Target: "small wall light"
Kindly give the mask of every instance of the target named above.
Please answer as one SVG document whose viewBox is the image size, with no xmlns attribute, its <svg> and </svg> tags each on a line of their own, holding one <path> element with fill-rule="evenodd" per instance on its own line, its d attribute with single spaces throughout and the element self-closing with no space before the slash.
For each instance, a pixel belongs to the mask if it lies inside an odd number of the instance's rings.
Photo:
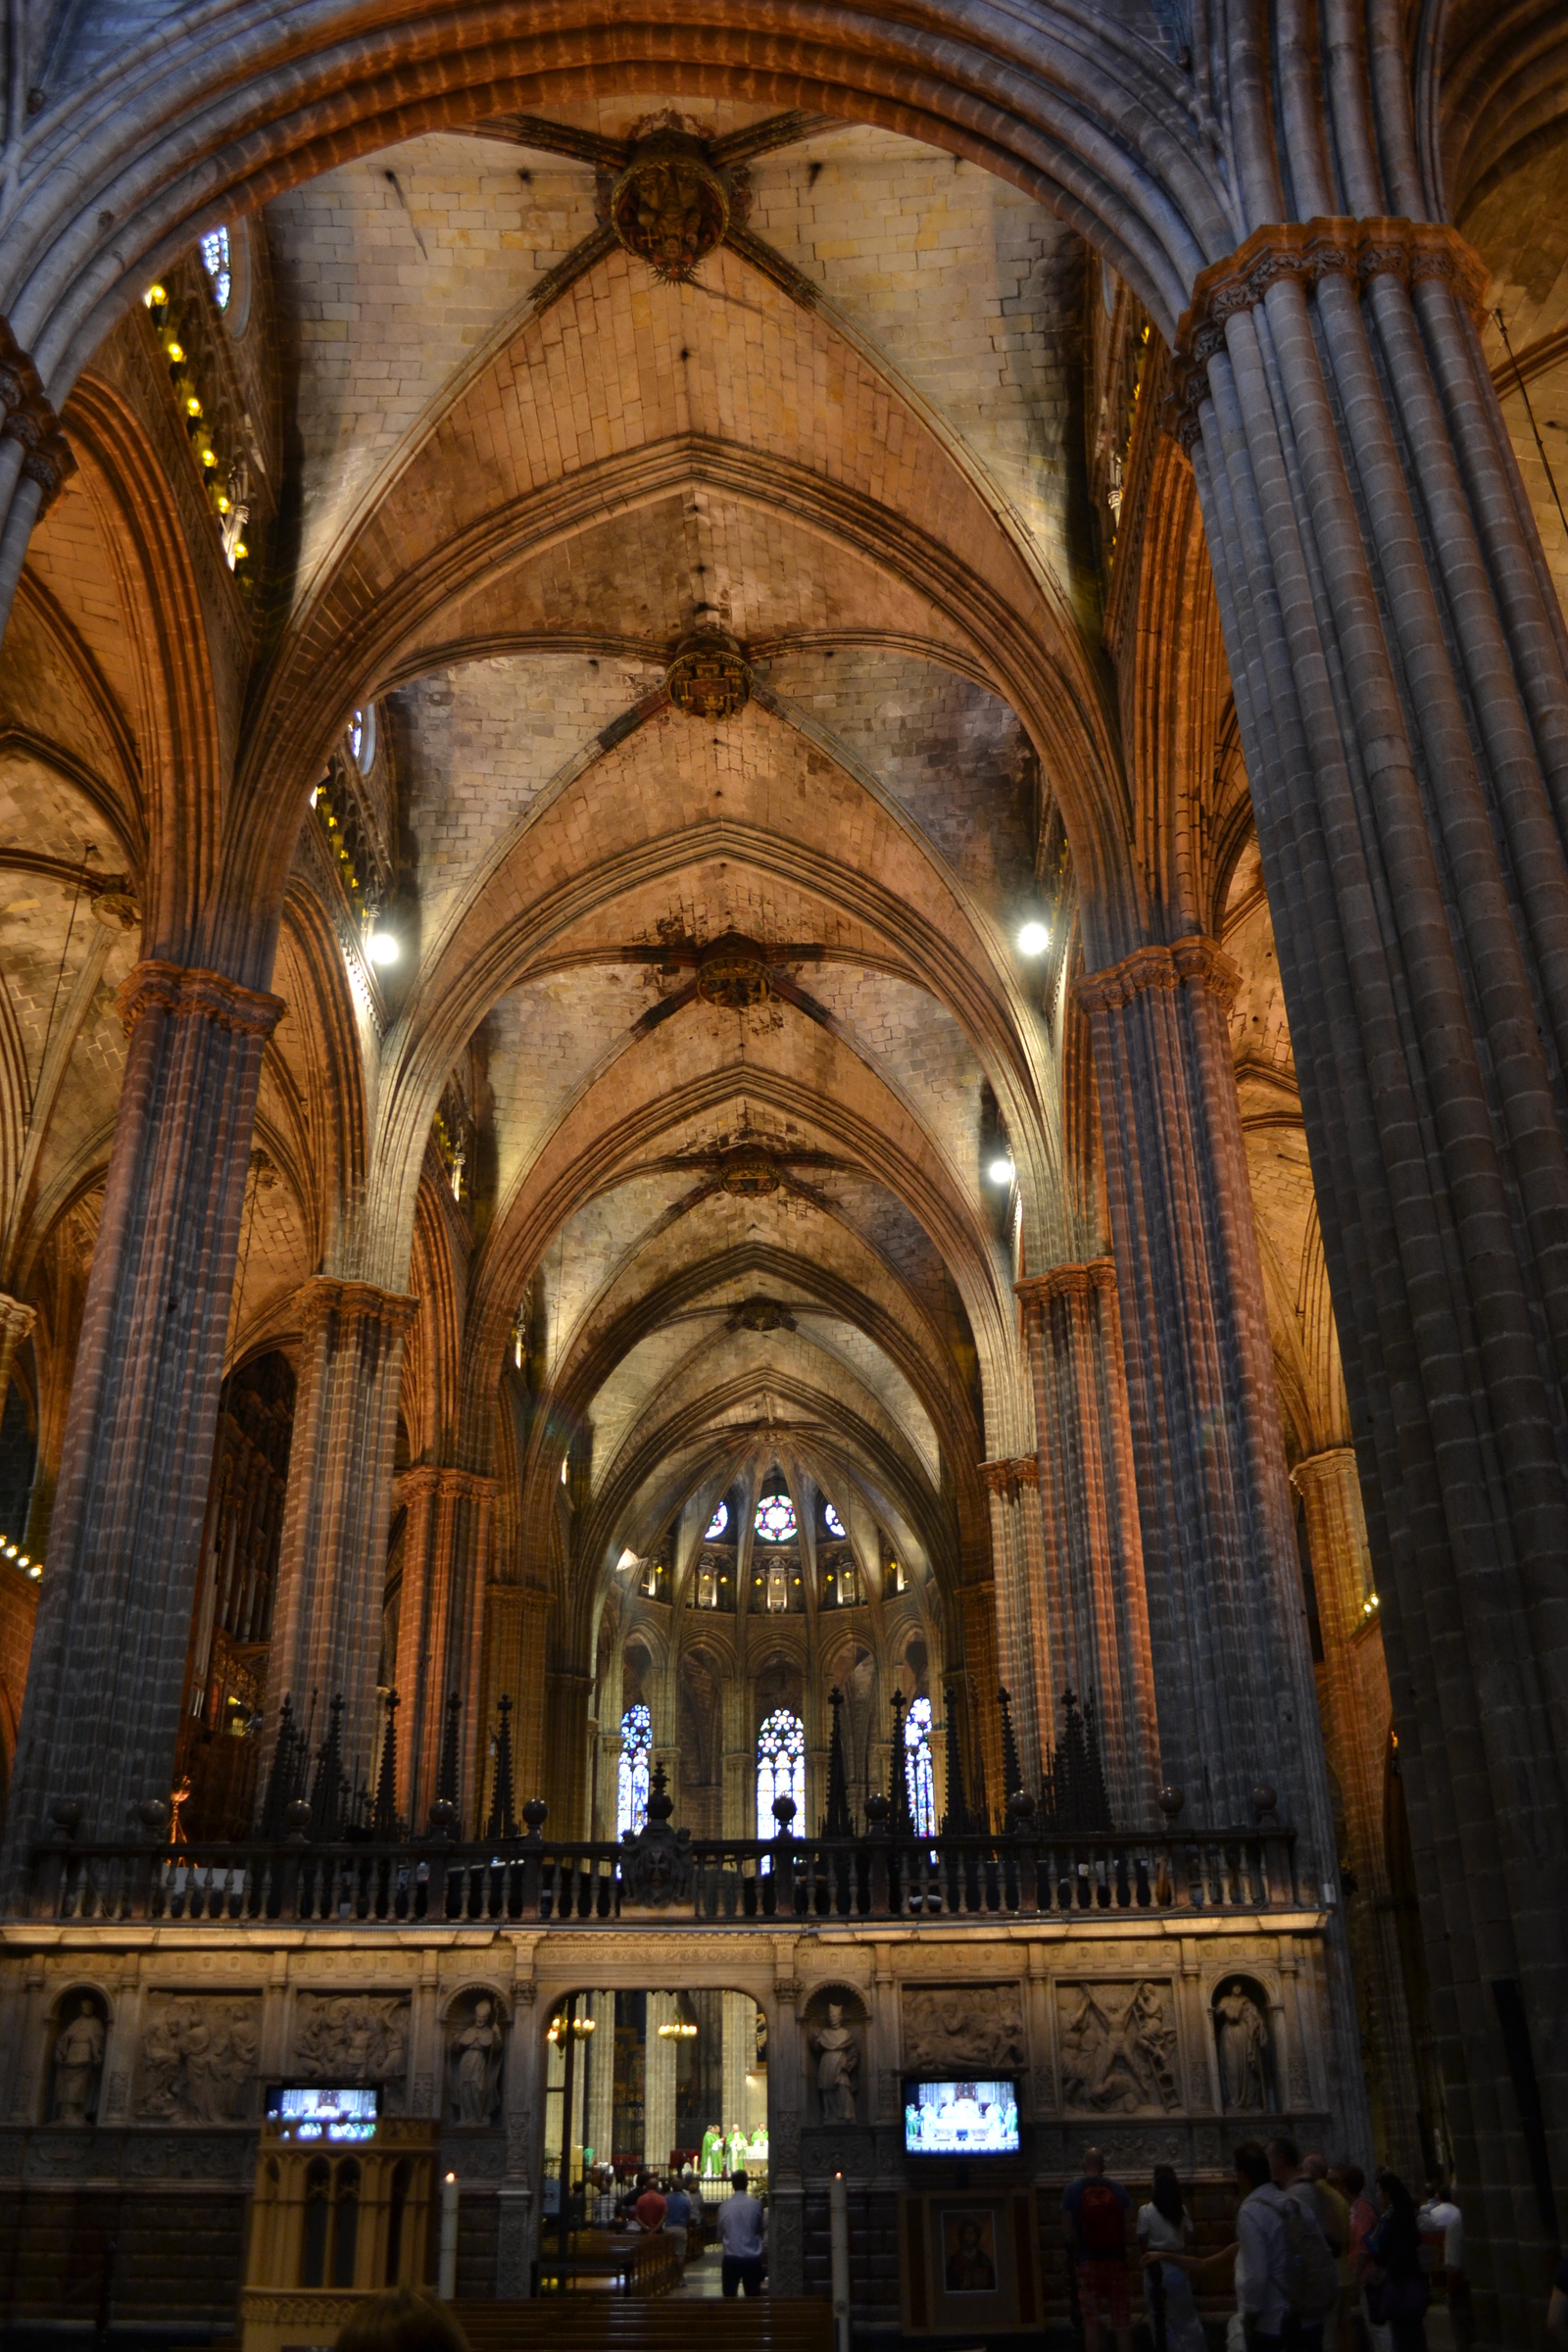
<svg viewBox="0 0 1568 2352">
<path fill-rule="evenodd" d="M 398 961 L 401 953 L 398 940 L 390 931 L 377 930 L 370 935 L 368 943 L 368 953 L 372 962 L 381 966 L 389 966 Z"/>
<path fill-rule="evenodd" d="M 1031 921 L 1023 925 L 1018 935 L 1018 947 L 1023 956 L 1034 956 L 1044 953 L 1050 944 L 1050 932 L 1048 926 L 1038 921 Z"/>
<path fill-rule="evenodd" d="M 1010 1158 L 1003 1156 L 997 1156 L 989 1164 L 987 1173 L 991 1181 L 1000 1186 L 1010 1185 L 1014 1177 L 1014 1166 Z"/>
</svg>

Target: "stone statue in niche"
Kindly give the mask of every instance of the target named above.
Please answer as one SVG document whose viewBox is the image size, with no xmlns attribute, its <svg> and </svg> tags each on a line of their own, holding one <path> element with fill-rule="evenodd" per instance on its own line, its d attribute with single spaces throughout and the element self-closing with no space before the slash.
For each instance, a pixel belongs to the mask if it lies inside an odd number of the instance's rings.
<svg viewBox="0 0 1568 2352">
<path fill-rule="evenodd" d="M 1019 1988 L 1012 1983 L 941 1987 L 905 1986 L 902 2005 L 906 2071 L 938 2075 L 1004 2073 L 1022 2066 L 1026 2057 Z"/>
<path fill-rule="evenodd" d="M 1267 2106 L 1267 2026 L 1260 2008 L 1244 1980 L 1233 1980 L 1220 1989 L 1214 2000 L 1213 2011 L 1223 2106 L 1226 2111 L 1261 2111 Z"/>
<path fill-rule="evenodd" d="M 139 2119 L 209 2125 L 244 2120 L 258 2054 L 259 2022 L 255 2003 L 201 1996 L 186 1999 L 157 1994 L 151 1998 L 142 2040 L 137 2112 Z"/>
<path fill-rule="evenodd" d="M 497 2118 L 504 2051 L 504 2031 L 495 1999 L 480 1994 L 472 1999 L 466 2017 L 460 2013 L 448 2045 L 449 2116 L 459 2125 L 474 2128 L 487 2126 Z"/>
<path fill-rule="evenodd" d="M 1099 2114 L 1169 2112 L 1181 2104 L 1176 2063 L 1177 2040 L 1170 1986 L 1155 1980 L 1061 1986 L 1062 2023 L 1061 2043 L 1065 2105 Z"/>
<path fill-rule="evenodd" d="M 299 2081 L 380 2086 L 394 2094 L 385 2101 L 389 2113 L 398 2111 L 407 2069 L 409 2007 L 408 1997 L 303 1994 L 300 2000 L 295 2037 L 294 2068 Z"/>
<path fill-rule="evenodd" d="M 61 2028 L 53 2049 L 52 2120 L 71 2126 L 87 2126 L 96 2119 L 106 2040 L 106 2030 L 99 1997 L 88 1992 L 68 1997 L 60 2009 Z"/>
<path fill-rule="evenodd" d="M 857 2097 L 861 2064 L 859 2037 L 854 2027 L 846 2022 L 844 2004 L 830 2001 L 826 2006 L 825 2018 L 808 2031 L 809 2046 L 817 2061 L 816 2079 L 821 2122 L 826 2123 L 855 2123 L 858 2111 Z"/>
</svg>

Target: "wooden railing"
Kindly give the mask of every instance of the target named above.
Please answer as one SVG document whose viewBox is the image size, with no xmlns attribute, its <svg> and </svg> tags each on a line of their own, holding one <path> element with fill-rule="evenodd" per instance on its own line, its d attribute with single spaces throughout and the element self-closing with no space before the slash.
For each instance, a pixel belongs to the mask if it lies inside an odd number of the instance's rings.
<svg viewBox="0 0 1568 2352">
<path fill-rule="evenodd" d="M 1094 1919 L 1134 1911 L 1250 1912 L 1317 1904 L 1317 1889 L 1298 1890 L 1290 1828 L 1184 1833 L 940 1837 L 931 1841 L 874 1836 L 857 1839 L 688 1840 L 609 1844 L 530 1837 L 481 1843 L 166 1845 L 55 1843 L 33 1851 L 27 1915 L 36 1920 L 398 1926 L 422 1921 L 547 1924 L 575 1930 L 619 1920 L 727 1926 L 784 1918 L 803 1926 L 881 1921 L 992 1923 L 1014 1918 Z"/>
</svg>

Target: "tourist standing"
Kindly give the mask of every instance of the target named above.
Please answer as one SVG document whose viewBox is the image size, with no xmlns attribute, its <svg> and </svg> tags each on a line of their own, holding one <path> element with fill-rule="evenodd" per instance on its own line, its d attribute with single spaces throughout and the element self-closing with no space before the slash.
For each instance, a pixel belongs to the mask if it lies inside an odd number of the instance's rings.
<svg viewBox="0 0 1568 2352">
<path fill-rule="evenodd" d="M 765 2217 L 760 2201 L 749 2193 L 749 2175 L 742 2169 L 732 2175 L 732 2195 L 718 2208 L 717 2229 L 721 2249 L 721 2294 L 732 2299 L 742 2290 L 749 2298 L 762 2292 L 762 2268 L 765 2240 Z"/>
<path fill-rule="evenodd" d="M 1320 2153 L 1311 2153 L 1302 2158 L 1301 2177 L 1310 2183 L 1314 2206 L 1320 2229 L 1334 2256 L 1339 2286 L 1335 2304 L 1323 2322 L 1323 2352 L 1354 2352 L 1350 2260 L 1349 2206 L 1345 2196 L 1330 2179 L 1327 2159 Z"/>
<path fill-rule="evenodd" d="M 1092 2146 L 1084 2154 L 1084 2173 L 1064 2191 L 1062 2201 L 1070 2259 L 1074 2266 L 1079 2313 L 1087 2352 L 1100 2352 L 1102 2328 L 1113 2333 L 1117 2352 L 1132 2352 L 1131 2301 L 1127 2259 L 1127 2221 L 1132 2199 L 1120 2183 L 1105 2178 L 1103 2152 Z"/>
<path fill-rule="evenodd" d="M 1441 2179 L 1429 2183 L 1428 2199 L 1417 2217 L 1422 2236 L 1438 2238 L 1438 2275 L 1446 2294 L 1456 2352 L 1470 2352 L 1475 2338 L 1473 2304 L 1465 2267 L 1464 2229 L 1462 2213 L 1455 2200 L 1450 2185 Z"/>
<path fill-rule="evenodd" d="M 1278 2195 L 1271 2182 L 1269 2158 L 1260 2143 L 1249 2140 L 1236 2148 L 1233 2161 L 1242 2197 L 1236 2220 L 1237 2251 L 1235 2276 L 1238 2310 L 1253 2352 L 1278 2352 L 1290 2311 L 1286 2266 L 1286 2241 Z"/>
<path fill-rule="evenodd" d="M 666 2192 L 663 2232 L 673 2243 L 681 2283 L 684 2279 L 689 2242 L 689 2230 L 692 2213 L 692 2200 L 678 2179 Z"/>
<path fill-rule="evenodd" d="M 1380 2212 L 1379 2224 L 1367 2241 L 1369 2313 L 1375 2326 L 1388 2327 L 1394 2352 L 1426 2352 L 1424 2318 L 1431 2297 L 1420 2260 L 1420 2232 L 1416 2210 L 1408 2189 L 1398 2177 L 1386 2170 L 1379 2173 L 1375 2182 Z"/>
<path fill-rule="evenodd" d="M 1156 2352 L 1206 2352 L 1206 2338 L 1197 2309 L 1191 2277 L 1185 2264 L 1145 2261 L 1145 2289 L 1151 2312 Z M 1194 2235 L 1194 2223 L 1184 2205 L 1175 2170 L 1162 2165 L 1153 2171 L 1151 2201 L 1139 2209 L 1136 2234 L 1146 2256 L 1183 2252 Z"/>
</svg>

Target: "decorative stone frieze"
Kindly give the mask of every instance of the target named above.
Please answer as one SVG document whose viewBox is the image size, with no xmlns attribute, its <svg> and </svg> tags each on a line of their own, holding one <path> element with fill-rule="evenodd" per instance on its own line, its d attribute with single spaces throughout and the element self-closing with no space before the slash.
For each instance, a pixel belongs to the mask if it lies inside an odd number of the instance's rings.
<svg viewBox="0 0 1568 2352">
<path fill-rule="evenodd" d="M 251 990 L 212 970 L 185 968 L 154 959 L 136 964 L 117 993 L 117 1006 L 126 1037 L 152 1009 L 176 1018 L 200 1018 L 233 1034 L 268 1039 L 285 1008 L 281 1000 L 266 993 Z"/>
<path fill-rule="evenodd" d="M 1266 224 L 1254 231 L 1235 253 L 1200 271 L 1177 330 L 1173 388 L 1161 420 L 1182 446 L 1190 449 L 1200 434 L 1199 410 L 1208 394 L 1207 362 L 1224 343 L 1228 319 L 1260 304 L 1271 288 L 1285 278 L 1309 287 L 1328 274 L 1343 277 L 1362 291 L 1377 276 L 1393 276 L 1408 287 L 1427 279 L 1446 284 L 1472 313 L 1479 314 L 1490 281 L 1486 265 L 1458 231 L 1445 223 L 1377 217 L 1363 219 L 1328 217 L 1296 223 Z"/>
</svg>

